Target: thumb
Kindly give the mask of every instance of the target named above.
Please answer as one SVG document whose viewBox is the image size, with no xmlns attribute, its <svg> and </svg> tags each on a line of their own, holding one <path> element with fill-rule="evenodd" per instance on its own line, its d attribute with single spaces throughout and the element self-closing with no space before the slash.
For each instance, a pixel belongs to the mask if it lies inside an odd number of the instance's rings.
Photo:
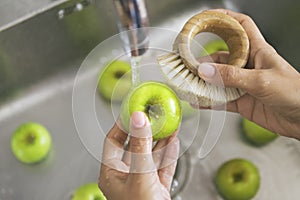
<svg viewBox="0 0 300 200">
<path fill-rule="evenodd" d="M 129 150 L 134 153 L 152 153 L 152 133 L 150 125 L 150 123 L 147 116 L 142 112 L 137 111 L 139 112 L 135 112 L 131 115 L 130 124 L 130 143 Z"/>
<path fill-rule="evenodd" d="M 255 85 L 257 78 L 257 70 L 254 70 L 241 68 L 226 64 L 210 63 L 201 63 L 198 68 L 198 75 L 207 82 L 227 87 L 231 87 L 238 88 L 242 89 L 246 91 L 251 91 L 256 84 Z"/>
<path fill-rule="evenodd" d="M 155 168 L 154 162 L 152 156 L 152 133 L 150 123 L 147 116 L 142 112 L 134 112 L 131 117 L 130 124 L 130 131 L 129 150 L 131 155 L 130 170 L 131 173 L 143 173 L 155 170 L 154 168 Z"/>
</svg>

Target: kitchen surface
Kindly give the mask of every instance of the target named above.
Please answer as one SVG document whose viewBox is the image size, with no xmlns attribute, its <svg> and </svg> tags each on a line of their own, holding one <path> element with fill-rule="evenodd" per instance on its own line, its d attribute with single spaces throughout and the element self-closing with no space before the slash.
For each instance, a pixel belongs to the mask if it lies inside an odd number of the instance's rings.
<svg viewBox="0 0 300 200">
<path fill-rule="evenodd" d="M 120 103 L 111 103 L 103 99 L 97 89 L 99 75 L 108 62 L 117 58 L 130 63 L 130 57 L 125 53 L 124 42 L 119 34 L 120 19 L 111 0 L 45 0 L 41 1 L 27 0 L 5 0 L 0 2 L 0 200 L 52 200 L 71 199 L 74 192 L 80 185 L 98 180 L 104 139 L 120 113 Z M 222 199 L 216 189 L 213 181 L 216 171 L 222 163 L 233 158 L 244 158 L 252 161 L 258 167 L 261 177 L 260 189 L 253 200 L 270 199 L 275 200 L 280 199 L 295 200 L 299 198 L 300 172 L 300 144 L 297 140 L 281 137 L 264 146 L 259 147 L 249 144 L 242 135 L 242 117 L 236 114 L 219 111 L 198 110 L 183 118 L 181 130 L 178 136 L 181 141 L 180 157 L 176 174 L 172 186 L 172 199 L 201 199 L 205 200 Z M 253 18 L 269 43 L 293 66 L 300 72 L 300 58 L 298 54 L 300 28 L 299 24 L 300 14 L 300 2 L 296 0 L 254 0 L 250 1 L 230 0 L 173 0 L 155 1 L 145 0 L 149 23 L 147 30 L 150 47 L 143 55 L 140 65 L 141 80 L 151 80 L 164 81 L 156 61 L 157 56 L 172 50 L 172 44 L 183 25 L 190 17 L 201 11 L 211 8 L 226 8 L 245 13 Z M 17 160 L 11 150 L 11 138 L 17 127 L 26 122 L 37 122 L 44 125 L 50 132 L 52 139 L 52 147 L 46 158 L 37 164 L 25 164 Z M 203 44 L 215 38 L 212 34 L 201 37 L 199 42 Z"/>
</svg>

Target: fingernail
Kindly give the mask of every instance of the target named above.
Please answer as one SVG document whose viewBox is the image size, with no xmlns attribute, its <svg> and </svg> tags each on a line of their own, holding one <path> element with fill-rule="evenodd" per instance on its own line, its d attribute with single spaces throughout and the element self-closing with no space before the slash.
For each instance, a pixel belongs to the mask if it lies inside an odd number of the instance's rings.
<svg viewBox="0 0 300 200">
<path fill-rule="evenodd" d="M 211 78 L 215 75 L 215 67 L 213 65 L 206 63 L 201 63 L 198 68 L 199 74 L 203 75 L 204 77 Z"/>
<path fill-rule="evenodd" d="M 145 126 L 146 122 L 145 114 L 142 112 L 134 112 L 131 117 L 132 121 L 132 125 L 136 128 L 141 128 Z"/>
</svg>

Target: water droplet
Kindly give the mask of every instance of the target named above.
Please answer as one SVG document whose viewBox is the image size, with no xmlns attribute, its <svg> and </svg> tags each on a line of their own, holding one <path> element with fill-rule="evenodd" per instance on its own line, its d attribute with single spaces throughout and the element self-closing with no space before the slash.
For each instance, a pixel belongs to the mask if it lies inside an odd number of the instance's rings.
<svg viewBox="0 0 300 200">
<path fill-rule="evenodd" d="M 77 11 L 81 11 L 83 9 L 83 5 L 81 3 L 77 3 L 76 5 L 76 9 Z"/>
<path fill-rule="evenodd" d="M 171 191 L 174 192 L 177 188 L 179 185 L 179 183 L 177 179 L 173 179 L 172 186 L 171 187 Z"/>
<path fill-rule="evenodd" d="M 58 17 L 59 19 L 63 19 L 65 14 L 65 11 L 62 9 L 58 11 Z"/>
<path fill-rule="evenodd" d="M 140 62 L 141 58 L 139 57 L 131 57 L 131 61 L 132 73 L 132 79 L 133 85 L 137 85 L 140 81 Z"/>
</svg>

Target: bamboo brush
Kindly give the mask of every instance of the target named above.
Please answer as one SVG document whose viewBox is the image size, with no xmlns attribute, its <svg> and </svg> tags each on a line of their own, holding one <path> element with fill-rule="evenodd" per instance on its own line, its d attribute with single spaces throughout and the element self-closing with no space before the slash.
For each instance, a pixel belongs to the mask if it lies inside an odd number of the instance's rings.
<svg viewBox="0 0 300 200">
<path fill-rule="evenodd" d="M 249 54 L 249 43 L 248 36 L 239 22 L 232 17 L 223 13 L 215 11 L 205 11 L 194 16 L 188 20 L 174 42 L 173 47 L 173 52 L 158 57 L 157 60 L 161 67 L 161 71 L 165 78 L 167 83 L 176 91 L 180 98 L 188 101 L 193 104 L 197 104 L 201 106 L 206 107 L 223 104 L 227 102 L 232 101 L 242 96 L 245 92 L 236 88 L 225 88 L 221 86 L 217 86 L 206 82 L 198 76 L 197 66 L 200 64 L 191 52 L 190 45 L 194 37 L 201 32 L 211 32 L 221 37 L 227 45 L 229 50 L 228 64 L 238 67 L 244 67 L 247 62 Z"/>
</svg>

